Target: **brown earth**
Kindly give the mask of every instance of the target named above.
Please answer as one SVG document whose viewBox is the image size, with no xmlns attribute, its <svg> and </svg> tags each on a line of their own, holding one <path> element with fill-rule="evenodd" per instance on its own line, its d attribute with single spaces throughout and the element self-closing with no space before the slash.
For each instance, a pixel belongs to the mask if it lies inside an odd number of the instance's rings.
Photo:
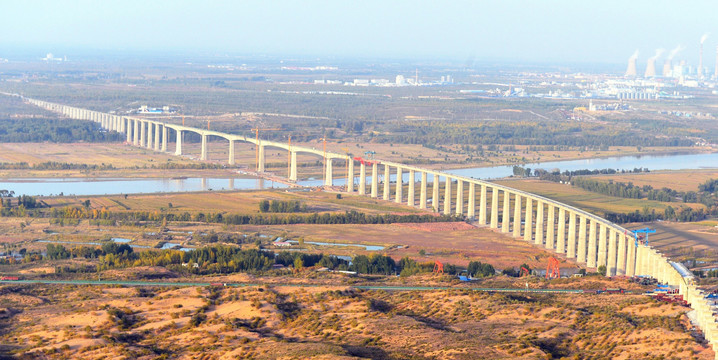
<svg viewBox="0 0 718 360">
<path fill-rule="evenodd" d="M 130 359 L 179 358 L 229 359 L 238 358 L 271 359 L 396 359 L 400 358 L 469 359 L 611 358 L 617 359 L 664 358 L 714 359 L 713 351 L 691 335 L 684 308 L 658 302 L 641 295 L 537 294 L 494 294 L 461 290 L 391 292 L 381 291 L 360 291 L 341 286 L 303 288 L 274 286 L 239 288 L 146 288 L 141 293 L 136 289 L 81 286 L 36 286 L 23 288 L 23 295 L 43 300 L 21 304 L 0 297 L 0 306 L 10 303 L 19 311 L 5 320 L 5 331 L 0 337 L 0 341 L 26 356 L 54 359 Z"/>
</svg>

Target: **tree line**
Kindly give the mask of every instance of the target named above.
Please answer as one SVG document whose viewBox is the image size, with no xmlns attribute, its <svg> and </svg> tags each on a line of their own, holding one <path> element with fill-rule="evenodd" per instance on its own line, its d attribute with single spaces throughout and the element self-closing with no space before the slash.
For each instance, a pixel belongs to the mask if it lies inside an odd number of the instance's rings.
<svg viewBox="0 0 718 360">
<path fill-rule="evenodd" d="M 43 142 L 68 143 L 77 141 L 94 142 L 116 142 L 124 140 L 124 135 L 117 132 L 108 132 L 100 128 L 99 124 L 91 121 L 80 120 L 62 119 L 12 118 L 4 118 L 0 123 L 0 142 L 11 143 L 38 142 Z"/>
<path fill-rule="evenodd" d="M 262 200 L 259 204 L 259 211 L 265 213 L 269 212 L 274 213 L 284 213 L 307 212 L 307 205 L 297 200 L 271 200 L 271 202 L 268 200 Z"/>
<path fill-rule="evenodd" d="M 210 213 L 206 214 L 202 212 L 192 214 L 188 212 L 180 213 L 174 213 L 155 211 L 111 211 L 105 208 L 91 209 L 87 206 L 67 206 L 60 208 L 40 208 L 39 203 L 34 197 L 21 195 L 19 204 L 15 205 L 10 203 L 11 199 L 6 199 L 0 212 L 0 216 L 10 217 L 15 216 L 60 219 L 75 219 L 108 220 L 116 222 L 155 222 L 166 221 L 220 223 L 231 225 L 271 225 L 294 224 L 379 224 L 402 223 L 451 222 L 464 220 L 464 216 L 458 215 L 409 214 L 408 215 L 382 214 L 371 215 L 353 210 L 342 213 L 325 213 L 274 215 L 252 214 L 247 215 L 237 214 Z"/>
<path fill-rule="evenodd" d="M 429 144 L 471 144 L 544 145 L 581 146 L 597 146 L 601 147 L 614 146 L 692 146 L 694 141 L 684 136 L 674 136 L 658 137 L 650 133 L 628 132 L 610 132 L 603 127 L 590 124 L 565 124 L 561 123 L 551 124 L 529 121 L 496 122 L 480 121 L 457 124 L 450 122 L 429 121 L 425 122 L 407 122 L 388 124 L 388 130 L 374 136 L 374 141 L 385 143 Z"/>
</svg>

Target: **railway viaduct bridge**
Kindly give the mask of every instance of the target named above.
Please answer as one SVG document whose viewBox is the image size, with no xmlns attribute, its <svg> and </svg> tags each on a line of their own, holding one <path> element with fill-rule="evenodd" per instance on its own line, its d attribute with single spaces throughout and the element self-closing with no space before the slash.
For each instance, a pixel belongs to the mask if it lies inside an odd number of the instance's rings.
<svg viewBox="0 0 718 360">
<path fill-rule="evenodd" d="M 182 133 L 193 132 L 202 136 L 201 160 L 207 160 L 208 137 L 213 136 L 225 139 L 229 142 L 229 165 L 235 165 L 235 141 L 251 143 L 258 147 L 259 157 L 257 167 L 260 172 L 264 171 L 264 147 L 282 148 L 290 153 L 289 180 L 297 181 L 297 153 L 308 153 L 327 158 L 324 185 L 333 185 L 332 159 L 348 161 L 345 192 L 391 201 L 446 214 L 458 214 L 477 219 L 479 225 L 496 229 L 517 239 L 554 252 L 589 268 L 606 267 L 607 276 L 651 276 L 663 283 L 675 286 L 696 311 L 698 321 L 713 349 L 718 351 L 718 327 L 706 293 L 696 286 L 693 275 L 682 264 L 674 262 L 647 244 L 635 241 L 631 232 L 602 218 L 579 209 L 544 197 L 486 181 L 388 161 L 354 159 L 347 155 L 320 151 L 311 148 L 249 138 L 242 136 L 143 119 L 105 113 L 28 98 L 23 98 L 27 102 L 72 118 L 99 122 L 104 129 L 125 133 L 127 143 L 167 153 L 169 130 L 176 132 L 175 155 L 182 155 Z M 358 184 L 355 170 L 357 163 L 359 167 Z"/>
</svg>

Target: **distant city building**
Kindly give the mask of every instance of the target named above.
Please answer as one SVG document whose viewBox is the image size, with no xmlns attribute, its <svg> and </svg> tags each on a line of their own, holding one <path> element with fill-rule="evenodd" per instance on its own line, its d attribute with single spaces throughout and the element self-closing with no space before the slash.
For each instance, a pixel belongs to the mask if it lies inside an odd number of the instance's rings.
<svg viewBox="0 0 718 360">
<path fill-rule="evenodd" d="M 407 85 L 407 83 L 405 77 L 402 75 L 397 75 L 396 78 L 395 82 L 397 86 L 403 86 Z"/>
<path fill-rule="evenodd" d="M 147 105 L 142 105 L 141 107 L 137 109 L 137 113 L 140 114 L 165 114 L 174 113 L 176 109 L 174 109 L 169 106 L 164 106 L 161 108 L 148 107 Z"/>
<path fill-rule="evenodd" d="M 48 53 L 45 58 L 41 59 L 47 62 L 54 61 L 63 61 L 63 58 L 56 58 L 52 53 Z M 65 62 L 67 60 L 66 57 L 64 58 Z"/>
</svg>

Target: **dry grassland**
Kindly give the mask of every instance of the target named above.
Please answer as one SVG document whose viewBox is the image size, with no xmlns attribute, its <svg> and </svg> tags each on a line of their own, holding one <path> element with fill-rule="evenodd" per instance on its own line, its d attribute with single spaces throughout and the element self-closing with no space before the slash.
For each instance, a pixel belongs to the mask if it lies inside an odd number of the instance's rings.
<svg viewBox="0 0 718 360">
<path fill-rule="evenodd" d="M 645 207 L 661 212 L 669 206 L 677 207 L 679 203 L 667 202 L 660 202 L 651 200 L 639 199 L 633 199 L 614 197 L 588 191 L 568 185 L 552 182 L 533 179 L 521 179 L 519 180 L 507 180 L 495 181 L 497 183 L 521 190 L 536 194 L 561 202 L 565 203 L 596 214 L 600 216 L 607 212 L 626 213 L 638 210 L 640 211 Z M 706 208 L 701 204 L 680 204 L 696 208 Z"/>
<path fill-rule="evenodd" d="M 492 294 L 459 290 L 422 292 L 359 291 L 342 286 L 306 288 L 286 287 L 214 288 L 146 288 L 142 289 L 60 286 L 4 287 L 0 289 L 5 294 L 12 292 L 16 296 L 0 298 L 0 305 L 6 308 L 5 331 L 1 338 L 9 351 L 54 359 L 152 359 L 156 358 L 269 359 L 429 359 L 498 359 L 595 358 L 629 359 L 648 358 L 683 359 L 714 359 L 713 351 L 690 336 L 684 308 L 655 302 L 642 295 L 590 295 Z"/>
<path fill-rule="evenodd" d="M 603 181 L 611 180 L 615 182 L 632 183 L 637 186 L 649 185 L 656 189 L 667 188 L 678 191 L 698 191 L 698 186 L 703 183 L 711 179 L 718 179 L 718 171 L 705 169 L 698 169 L 687 171 L 666 171 L 645 173 L 627 174 L 601 175 L 592 178 Z"/>
</svg>

